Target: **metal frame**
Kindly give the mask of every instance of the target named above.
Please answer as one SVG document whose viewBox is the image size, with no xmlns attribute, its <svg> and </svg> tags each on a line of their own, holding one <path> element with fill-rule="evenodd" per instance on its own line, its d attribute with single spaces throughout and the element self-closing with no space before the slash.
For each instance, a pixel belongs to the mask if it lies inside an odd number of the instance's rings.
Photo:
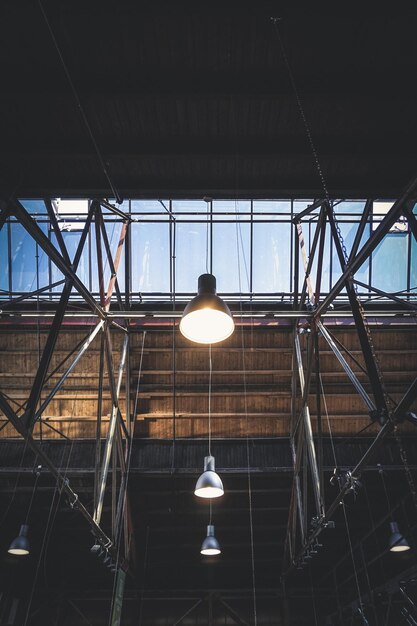
<svg viewBox="0 0 417 626">
<path fill-rule="evenodd" d="M 216 200 L 208 200 L 209 211 L 205 213 L 193 211 L 175 213 L 175 206 L 171 200 L 161 206 L 161 213 L 134 213 L 133 201 L 126 200 L 125 205 L 130 211 L 126 213 L 105 200 L 99 200 L 106 211 L 101 227 L 104 246 L 108 244 L 106 231 L 104 224 L 108 226 L 122 221 L 127 223 L 126 239 L 134 237 L 135 223 L 146 223 L 165 224 L 167 237 L 171 248 L 178 228 L 185 223 L 197 223 L 204 224 L 208 221 L 211 235 L 214 224 L 236 224 L 236 215 L 233 209 L 220 211 L 214 210 Z M 290 265 L 283 291 L 278 293 L 253 293 L 254 262 L 256 262 L 254 243 L 254 230 L 257 224 L 280 224 L 289 226 L 294 222 L 295 201 L 288 199 L 288 211 L 279 215 L 266 210 L 261 213 L 255 207 L 256 200 L 249 200 L 250 211 L 238 215 L 238 224 L 246 224 L 250 235 L 249 249 L 247 253 L 247 264 L 250 288 L 242 293 L 242 297 L 256 304 L 268 300 L 277 307 L 283 302 L 293 305 L 297 298 L 294 276 L 298 271 L 298 248 L 291 237 L 290 248 Z M 171 305 L 174 300 L 188 299 L 191 293 L 179 292 L 173 278 L 175 259 L 167 250 L 167 262 L 166 271 L 171 277 L 169 290 L 165 292 L 140 293 L 138 284 L 132 284 L 132 266 L 135 267 L 135 256 L 131 254 L 131 248 L 129 243 L 126 248 L 126 262 L 124 272 L 128 280 L 124 295 L 125 303 L 127 297 L 130 304 L 156 301 L 162 304 L 168 301 Z M 367 199 L 362 217 L 343 213 L 339 218 L 339 223 L 350 223 L 360 221 L 358 232 L 352 249 L 350 262 L 357 259 L 357 253 L 365 227 L 372 219 L 372 201 Z M 62 255 L 63 236 L 59 229 L 60 224 L 49 200 L 45 200 L 48 214 L 36 216 L 35 224 L 46 223 L 58 240 L 58 251 Z M 304 221 L 312 230 L 318 220 L 322 219 L 326 204 L 321 200 L 315 202 L 295 217 L 300 222 Z M 412 211 L 411 205 L 408 200 L 403 207 L 402 214 L 407 215 L 410 226 L 409 238 L 417 229 L 417 221 Z M 99 294 L 90 277 L 84 286 L 99 302 Z M 0 296 L 0 304 L 7 297 L 25 295 L 19 293 L 13 294 L 12 289 L 13 285 L 10 278 L 8 292 Z M 43 296 L 51 303 L 56 302 L 60 294 L 51 290 Z M 400 306 L 417 294 L 410 292 L 396 300 Z M 231 300 L 240 300 L 241 294 L 237 292 L 228 293 L 222 290 L 223 295 Z M 209 267 L 213 265 L 213 237 L 210 236 Z M 371 299 L 372 295 L 366 283 L 372 280 L 363 282 L 362 293 Z M 327 295 L 329 291 L 329 285 L 320 285 L 319 293 Z M 95 244 L 92 237 L 86 243 L 89 253 Z M 12 226 L 9 217 L 6 213 L 2 218 L 6 220 L 9 233 Z M 314 257 L 314 249 L 318 242 L 314 241 L 309 254 L 310 258 Z M 331 246 L 331 257 L 337 246 L 332 237 Z M 374 300 L 378 303 L 383 293 L 375 293 Z M 337 295 L 338 301 L 346 302 L 347 298 L 343 295 Z M 410 274 L 411 259 L 409 257 L 407 274 Z M 59 219 L 72 218 L 61 213 Z M 116 292 L 119 301 L 121 295 L 116 285 Z M 81 231 L 83 223 L 82 219 L 79 223 Z M 52 272 L 49 281 L 54 282 Z M 76 290 L 83 287 L 75 285 Z M 379 228 L 372 234 L 375 236 Z M 10 307 L 10 303 L 4 303 Z"/>
<path fill-rule="evenodd" d="M 53 310 L 52 324 L 29 397 L 19 414 L 13 410 L 5 397 L 0 394 L 0 407 L 10 421 L 56 478 L 61 488 L 66 491 L 73 506 L 79 509 L 91 526 L 98 541 L 115 552 L 129 532 L 127 493 L 127 473 L 129 450 L 133 439 L 134 417 L 131 413 L 130 364 L 130 319 L 136 315 L 130 289 L 132 278 L 131 222 L 138 221 L 137 216 L 122 211 L 105 200 L 92 200 L 74 260 L 70 259 L 52 201 L 46 198 L 47 218 L 58 243 L 56 247 L 18 200 L 0 203 L 0 228 L 14 218 L 19 222 L 64 276 L 64 287 Z M 372 200 L 367 200 L 349 258 L 344 250 L 333 207 L 326 200 L 318 200 L 294 217 L 293 207 L 286 220 L 294 224 L 293 257 L 289 275 L 291 294 L 280 294 L 275 300 L 268 294 L 275 306 L 288 295 L 287 307 L 278 314 L 293 319 L 294 339 L 291 444 L 294 467 L 294 477 L 286 544 L 286 571 L 302 562 L 346 494 L 353 488 L 361 471 L 382 440 L 404 416 L 417 395 L 417 382 L 412 383 L 406 395 L 394 410 L 390 410 L 364 313 L 355 285 L 364 286 L 368 298 L 371 291 L 394 302 L 401 311 L 415 311 L 416 307 L 408 301 L 355 280 L 355 273 L 368 258 L 401 214 L 407 219 L 411 233 L 417 239 L 417 221 L 412 211 L 412 201 L 417 189 L 417 177 L 397 201 L 361 249 L 361 239 L 372 214 Z M 69 485 L 32 437 L 33 427 L 98 334 L 101 339 L 95 461 L 94 512 L 89 514 Z M 323 493 L 323 434 L 321 426 L 321 393 L 317 383 L 320 371 L 319 335 L 325 339 L 365 403 L 371 418 L 382 425 L 380 432 L 358 465 L 341 480 L 339 494 L 332 504 L 326 508 Z M 345 286 L 351 310 L 341 314 L 353 316 L 359 336 L 373 397 L 369 396 L 324 324 L 326 313 L 338 297 Z M 96 322 L 89 335 L 76 350 L 72 350 L 65 361 L 70 360 L 55 387 L 43 397 L 53 354 L 64 320 L 68 315 L 93 316 Z M 339 259 L 342 276 L 322 299 L 322 274 L 325 244 L 328 231 Z M 77 268 L 87 241 L 96 248 L 99 291 L 96 297 L 77 275 Z M 101 448 L 101 398 L 105 364 L 107 368 L 112 405 L 111 414 L 103 452 Z M 111 469 L 112 467 L 112 537 L 101 528 L 103 502 Z M 114 259 L 106 230 L 103 208 L 111 212 L 111 221 L 121 222 L 121 234 Z M 62 280 L 26 294 L 14 294 L 1 306 L 12 314 L 22 301 L 44 293 L 62 282 Z M 219 222 L 236 223 L 236 216 L 225 213 L 221 220 L 217 220 L 211 200 L 210 210 L 205 214 L 190 214 L 185 221 L 204 223 L 208 218 L 210 227 Z M 238 223 L 249 222 L 251 233 L 250 280 L 252 285 L 253 245 L 253 228 L 255 223 L 272 223 L 267 214 L 255 220 L 252 200 L 251 209 Z M 316 443 L 313 434 L 309 404 L 313 372 L 316 379 L 316 405 L 319 425 Z M 113 363 L 111 327 L 123 334 L 123 351 L 118 365 Z M 124 295 L 119 287 L 117 276 L 125 242 L 127 262 L 124 267 L 126 287 Z M 176 219 L 171 201 L 165 214 L 170 230 L 170 246 L 175 240 Z M 83 301 L 84 310 L 74 314 L 67 311 L 74 289 Z M 315 229 L 309 254 L 306 249 L 303 231 L 303 224 Z M 171 289 L 169 305 L 172 319 L 177 297 L 171 265 Z M 261 309 L 266 305 L 261 299 L 253 300 L 254 294 L 248 292 L 249 309 L 252 314 L 258 302 Z M 119 398 L 124 375 L 126 382 L 126 402 L 123 416 Z M 308 491 L 312 482 L 315 509 L 310 521 Z M 299 257 L 303 263 L 305 275 L 300 290 L 299 279 Z M 104 283 L 104 263 L 110 266 L 110 278 L 106 288 Z M 51 315 L 50 311 L 35 310 L 33 316 Z M 317 273 L 314 281 L 311 273 L 317 257 Z M 307 347 L 307 359 L 303 360 L 303 339 Z M 170 264 L 175 263 L 175 245 L 170 257 Z M 112 307 L 113 292 L 116 296 L 116 305 Z M 314 529 L 308 532 L 311 520 Z"/>
<path fill-rule="evenodd" d="M 307 209 L 294 218 L 294 239 L 298 243 L 304 268 L 304 280 L 297 306 L 298 311 L 309 311 L 309 317 L 294 322 L 293 394 L 292 407 L 291 445 L 293 454 L 294 474 L 285 548 L 283 579 L 296 568 L 302 569 L 306 563 L 317 552 L 315 548 L 320 533 L 326 528 L 347 494 L 357 489 L 359 476 L 386 436 L 394 431 L 396 424 L 406 419 L 408 410 L 417 397 L 417 379 L 411 382 L 409 389 L 399 403 L 392 408 L 392 400 L 386 393 L 365 312 L 356 290 L 354 273 L 369 257 L 401 215 L 406 216 L 412 233 L 416 238 L 416 220 L 412 210 L 414 203 L 410 200 L 417 188 L 417 177 L 410 184 L 360 250 L 360 242 L 372 211 L 372 201 L 367 201 L 349 257 L 345 249 L 333 207 L 326 200 L 314 205 L 314 209 L 321 208 L 309 256 L 306 251 L 303 233 L 303 219 L 309 218 L 313 206 Z M 361 459 L 353 469 L 335 475 L 340 492 L 329 505 L 324 503 L 322 454 L 323 436 L 321 425 L 321 400 L 319 335 L 324 338 L 366 406 L 372 420 L 381 424 L 381 429 Z M 371 398 L 343 354 L 325 324 L 323 316 L 332 305 L 343 287 L 345 286 L 358 335 L 365 366 L 362 370 L 367 374 L 372 393 Z M 327 226 L 340 263 L 342 275 L 327 295 L 323 299 L 320 292 L 323 263 L 323 251 Z M 315 362 L 316 408 L 318 424 L 316 439 L 313 435 L 308 404 L 309 390 L 313 368 Z M 314 514 L 308 514 L 310 483 L 313 489 Z M 315 285 L 311 273 L 317 256 L 317 273 Z M 379 295 L 401 301 L 397 296 L 376 290 Z M 304 341 L 306 369 L 305 373 L 302 346 L 302 337 Z M 297 374 L 299 379 L 300 398 L 297 402 Z M 372 291 L 374 287 L 365 285 Z"/>
<path fill-rule="evenodd" d="M 120 326 L 109 315 L 113 292 L 116 291 L 119 308 L 124 308 L 117 280 L 117 274 L 130 218 L 120 211 L 115 211 L 122 222 L 117 252 L 113 258 L 104 225 L 102 206 L 108 209 L 112 206 L 105 201 L 93 200 L 90 205 L 75 256 L 71 262 L 52 202 L 47 198 L 45 202 L 51 226 L 56 236 L 58 248 L 46 236 L 35 221 L 17 200 L 1 203 L 0 227 L 6 223 L 6 219 L 13 217 L 22 225 L 48 257 L 65 276 L 63 289 L 50 328 L 28 399 L 21 409 L 20 415 L 12 409 L 6 397 L 0 393 L 0 408 L 42 464 L 56 479 L 59 489 L 67 494 L 70 506 L 79 511 L 90 525 L 97 542 L 110 554 L 113 560 L 125 569 L 129 568 L 129 542 L 125 536 L 131 532 L 128 512 L 126 466 L 133 437 L 134 417 L 131 413 L 129 373 L 126 369 L 130 343 L 128 319 L 124 320 Z M 94 513 L 90 513 L 70 486 L 69 480 L 55 466 L 33 436 L 33 428 L 58 391 L 63 386 L 73 370 L 98 335 L 101 335 L 100 365 L 97 409 L 96 466 L 94 491 L 95 497 Z M 96 320 L 94 327 L 86 338 L 69 353 L 54 372 L 61 368 L 66 361 L 71 360 L 51 391 L 42 399 L 52 359 L 73 289 L 77 290 Z M 82 253 L 93 224 L 95 228 L 98 279 L 100 287 L 100 302 L 95 299 L 76 274 Z M 101 408 L 105 361 L 107 366 L 107 373 L 112 401 L 112 408 L 103 455 L 101 451 Z M 110 533 L 102 528 L 102 508 L 107 487 L 111 458 L 112 462 L 112 527 Z M 123 333 L 123 347 L 116 375 L 113 359 L 111 326 Z M 126 403 L 124 418 L 119 404 L 119 396 L 124 375 L 126 379 Z M 106 289 L 104 283 L 104 258 L 110 269 L 110 277 Z M 22 296 L 9 302 L 10 307 L 23 300 Z M 28 296 L 46 291 L 39 289 Z"/>
</svg>

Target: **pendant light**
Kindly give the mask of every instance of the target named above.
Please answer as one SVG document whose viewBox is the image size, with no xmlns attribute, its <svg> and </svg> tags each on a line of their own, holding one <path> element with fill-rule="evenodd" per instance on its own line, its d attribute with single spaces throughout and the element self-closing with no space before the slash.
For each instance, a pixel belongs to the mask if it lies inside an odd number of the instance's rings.
<svg viewBox="0 0 417 626">
<path fill-rule="evenodd" d="M 198 295 L 191 300 L 186 307 L 183 313 L 179 328 L 184 337 L 194 342 L 202 344 L 210 344 L 217 343 L 226 339 L 234 332 L 234 321 L 230 310 L 226 303 L 216 294 L 216 277 L 212 274 L 207 273 L 199 276 L 198 281 Z"/>
<path fill-rule="evenodd" d="M 402 534 L 399 529 L 399 526 L 397 522 L 393 520 L 391 515 L 390 530 L 390 536 L 388 544 L 390 552 L 396 553 L 400 552 L 404 552 L 410 550 L 410 546 L 406 538 Z M 381 465 L 377 465 L 379 466 L 379 473 L 381 477 L 388 506 L 390 512 L 392 511 L 391 507 L 387 489 L 384 476 L 384 472 Z"/>
<path fill-rule="evenodd" d="M 214 457 L 210 455 L 205 457 L 204 462 L 204 470 L 197 481 L 194 492 L 196 496 L 204 498 L 216 498 L 224 495 L 224 488 L 220 477 L 215 471 L 215 461 Z"/>
<path fill-rule="evenodd" d="M 396 522 L 390 522 L 391 535 L 389 541 L 389 550 L 392 552 L 402 552 L 410 550 L 410 546 L 408 542 L 404 536 L 400 533 L 398 523 Z"/>
<path fill-rule="evenodd" d="M 26 516 L 25 523 L 21 525 L 19 534 L 11 543 L 8 549 L 8 553 L 15 556 L 27 556 L 30 552 L 30 545 L 28 537 L 29 526 L 28 521 L 37 487 L 38 480 L 40 476 L 42 467 L 39 465 L 34 469 L 35 476 L 35 480 L 29 505 Z"/>
<path fill-rule="evenodd" d="M 209 556 L 217 555 L 221 553 L 220 545 L 218 541 L 215 536 L 215 530 L 214 525 L 210 524 L 207 527 L 207 535 L 203 542 L 201 546 L 200 552 L 202 555 Z"/>
<path fill-rule="evenodd" d="M 197 481 L 194 492 L 196 496 L 204 498 L 216 498 L 224 495 L 224 490 L 222 482 L 215 470 L 215 460 L 211 453 L 211 398 L 212 376 L 212 363 L 211 344 L 209 347 L 209 378 L 208 401 L 208 455 L 204 459 L 204 470 Z"/>
<path fill-rule="evenodd" d="M 11 543 L 8 549 L 8 553 L 17 556 L 24 556 L 29 554 L 30 550 L 30 546 L 28 536 L 29 525 L 25 524 L 21 525 L 19 534 Z"/>
</svg>

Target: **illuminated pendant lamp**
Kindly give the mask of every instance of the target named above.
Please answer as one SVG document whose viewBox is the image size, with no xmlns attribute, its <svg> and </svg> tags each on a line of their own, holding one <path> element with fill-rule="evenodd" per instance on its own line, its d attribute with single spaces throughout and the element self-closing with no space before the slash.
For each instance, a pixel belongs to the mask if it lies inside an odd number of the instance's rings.
<svg viewBox="0 0 417 626">
<path fill-rule="evenodd" d="M 224 490 L 221 478 L 219 476 L 215 471 L 215 461 L 214 457 L 210 455 L 205 457 L 204 462 L 204 470 L 197 481 L 194 492 L 196 496 L 204 498 L 216 498 L 224 495 Z"/>
<path fill-rule="evenodd" d="M 200 552 L 202 555 L 209 556 L 217 555 L 221 553 L 220 545 L 218 541 L 215 536 L 215 532 L 214 525 L 210 524 L 207 527 L 207 535 L 203 542 L 201 546 Z"/>
<path fill-rule="evenodd" d="M 26 524 L 21 525 L 19 534 L 11 543 L 8 549 L 8 553 L 12 555 L 19 556 L 23 556 L 28 555 L 30 551 L 30 547 L 28 538 L 28 534 L 29 526 Z"/>
<path fill-rule="evenodd" d="M 214 275 L 207 273 L 199 276 L 198 281 L 198 295 L 190 301 L 184 310 L 180 324 L 180 330 L 184 337 L 194 342 L 202 344 L 210 344 L 217 343 L 226 339 L 234 332 L 234 322 L 230 309 L 216 293 L 216 279 Z"/>
<path fill-rule="evenodd" d="M 389 541 L 389 550 L 392 552 L 404 552 L 410 550 L 410 546 L 408 542 L 404 536 L 400 533 L 398 523 L 396 522 L 390 522 L 391 535 Z"/>
</svg>

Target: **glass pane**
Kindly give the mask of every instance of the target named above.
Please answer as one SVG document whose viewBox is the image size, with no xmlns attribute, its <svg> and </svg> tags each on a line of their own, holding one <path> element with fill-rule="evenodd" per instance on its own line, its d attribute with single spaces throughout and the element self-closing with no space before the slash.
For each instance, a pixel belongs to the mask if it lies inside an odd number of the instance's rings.
<svg viewBox="0 0 417 626">
<path fill-rule="evenodd" d="M 345 223 L 339 222 L 339 226 L 348 257 L 349 257 L 359 224 L 360 223 Z M 334 285 L 341 275 L 340 261 L 333 243 L 332 262 L 332 285 Z M 355 278 L 359 281 L 365 284 L 369 284 L 369 259 L 367 259 L 357 271 L 355 274 Z M 359 248 L 359 251 L 361 248 L 369 238 L 370 234 L 370 224 L 365 227 Z M 359 292 L 364 291 L 364 287 L 358 287 Z M 346 293 L 345 289 L 343 289 L 342 293 Z"/>
<path fill-rule="evenodd" d="M 40 200 L 32 199 L 24 199 L 20 201 L 23 206 L 29 213 L 34 214 L 46 214 L 47 212 L 45 204 L 43 200 L 39 199 Z"/>
<path fill-rule="evenodd" d="M 372 285 L 389 293 L 394 293 L 407 289 L 407 252 L 408 246 L 407 235 L 388 233 L 376 249 L 372 255 Z"/>
<path fill-rule="evenodd" d="M 89 207 L 89 203 L 88 199 L 57 199 L 56 202 L 57 210 L 59 215 L 87 215 Z"/>
<path fill-rule="evenodd" d="M 172 210 L 177 220 L 193 221 L 198 220 L 206 221 L 209 214 L 210 217 L 211 207 L 211 202 L 206 202 L 202 200 L 176 200 L 172 202 Z"/>
<path fill-rule="evenodd" d="M 217 280 L 217 288 L 219 293 L 229 293 L 250 292 L 250 223 L 217 223 L 213 225 L 213 272 Z"/>
<path fill-rule="evenodd" d="M 115 257 L 120 239 L 122 225 L 120 222 L 111 221 L 105 222 L 105 226 L 112 258 L 115 264 Z M 95 294 L 99 292 L 99 280 L 97 268 L 97 248 L 95 236 L 95 225 L 93 224 L 91 228 L 91 248 L 92 270 L 92 290 Z M 105 246 L 102 239 L 102 255 L 103 263 L 104 289 L 106 292 L 111 275 L 111 270 L 108 259 Z M 119 286 L 124 285 L 124 245 L 123 245 L 121 261 L 120 260 L 118 272 Z"/>
<path fill-rule="evenodd" d="M 293 201 L 293 214 L 296 215 L 300 213 L 306 209 L 309 206 L 314 203 L 314 199 L 308 199 L 304 200 L 301 200 Z M 320 212 L 320 207 L 313 211 L 312 214 L 315 214 Z"/>
<path fill-rule="evenodd" d="M 339 203 L 334 206 L 334 212 L 337 214 L 342 214 L 362 215 L 365 205 L 365 201 L 344 201 Z"/>
<path fill-rule="evenodd" d="M 290 246 L 291 228 L 290 224 L 276 222 L 271 224 L 261 223 L 254 223 L 253 228 L 253 291 L 262 293 L 285 292 L 290 292 L 290 286 L 291 265 L 290 256 Z"/>
<path fill-rule="evenodd" d="M 169 224 L 161 222 L 157 223 L 141 223 L 131 223 L 132 243 L 131 241 L 132 257 L 132 290 L 136 292 L 157 292 L 170 293 L 170 256 L 169 233 Z"/>
<path fill-rule="evenodd" d="M 257 200 L 253 202 L 253 209 L 254 219 L 276 220 L 274 219 L 283 220 L 287 220 L 291 219 L 291 201 Z M 268 215 L 261 215 L 266 214 Z"/>
<path fill-rule="evenodd" d="M 165 220 L 169 219 L 170 211 L 170 204 L 168 200 L 131 200 L 131 211 L 132 213 L 141 215 L 145 220 Z"/>
<path fill-rule="evenodd" d="M 175 287 L 177 293 L 197 293 L 197 279 L 200 274 L 206 273 L 206 261 L 207 223 L 194 223 L 176 222 L 176 242 Z M 210 269 L 210 258 L 208 258 L 208 266 Z M 210 227 L 207 235 L 210 235 Z M 210 253 L 210 243 L 208 243 L 209 247 Z"/>
<path fill-rule="evenodd" d="M 243 214 L 248 218 L 251 211 L 251 202 L 248 200 L 213 200 L 213 214 L 225 213 L 230 217 L 238 215 Z"/>
<path fill-rule="evenodd" d="M 81 281 L 89 288 L 89 258 L 88 249 L 89 243 L 87 238 L 78 267 L 77 274 Z M 62 231 L 62 235 L 71 261 L 73 261 L 81 238 L 81 231 L 69 232 Z M 52 282 L 56 282 L 62 280 L 64 276 L 52 262 L 51 266 Z M 51 238 L 52 243 L 57 247 L 58 247 L 55 233 L 52 233 Z M 54 288 L 53 292 L 61 292 L 64 285 L 60 285 Z M 72 293 L 77 293 L 74 288 Z"/>
<path fill-rule="evenodd" d="M 29 292 L 35 290 L 48 284 L 48 265 L 45 253 L 39 247 L 38 252 L 38 259 L 36 258 L 37 252 L 35 241 L 19 223 L 11 223 L 11 248 L 12 270 L 12 290 L 19 292 Z M 39 224 L 39 227 L 46 233 L 46 224 Z M 39 267 L 39 275 L 37 279 L 36 272 L 37 262 Z"/>
<path fill-rule="evenodd" d="M 8 252 L 8 240 L 7 231 L 8 227 L 6 223 L 0 231 L 0 289 L 5 291 L 9 291 L 9 279 L 8 275 L 9 271 Z"/>
</svg>

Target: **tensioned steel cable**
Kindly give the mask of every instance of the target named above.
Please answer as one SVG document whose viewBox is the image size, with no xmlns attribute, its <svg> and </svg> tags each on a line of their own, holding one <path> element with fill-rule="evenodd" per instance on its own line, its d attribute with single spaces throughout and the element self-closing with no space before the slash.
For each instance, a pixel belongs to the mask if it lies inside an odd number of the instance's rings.
<svg viewBox="0 0 417 626">
<path fill-rule="evenodd" d="M 97 142 L 85 112 L 66 63 L 53 30 L 50 22 L 42 4 L 41 0 L 38 0 L 38 4 L 58 55 L 72 92 L 78 109 L 95 150 L 98 160 L 111 191 L 118 204 L 121 204 L 123 200 L 112 181 L 104 159 Z"/>
</svg>

